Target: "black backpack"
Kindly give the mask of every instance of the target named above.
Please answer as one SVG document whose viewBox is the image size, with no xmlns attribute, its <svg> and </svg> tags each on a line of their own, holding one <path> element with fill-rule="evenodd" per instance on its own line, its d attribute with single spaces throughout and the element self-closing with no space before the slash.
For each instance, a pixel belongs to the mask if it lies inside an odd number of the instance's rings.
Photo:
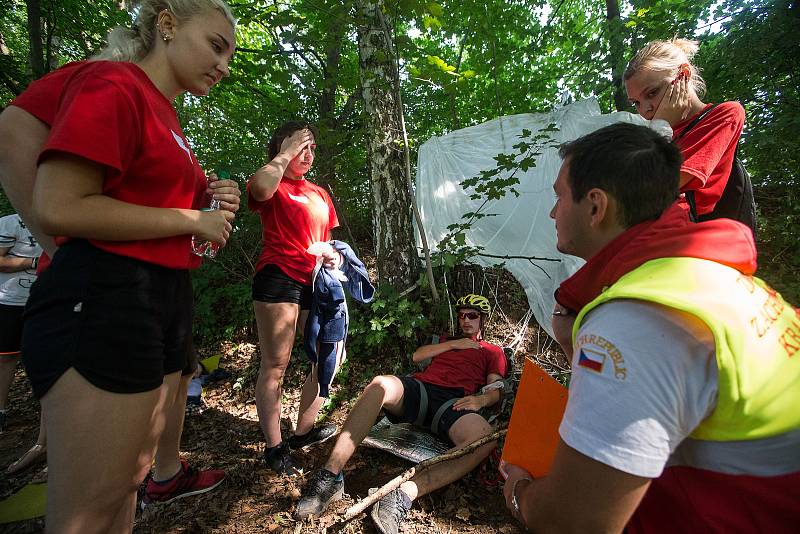
<svg viewBox="0 0 800 534">
<path fill-rule="evenodd" d="M 739 144 L 736 149 L 730 175 L 722 194 L 712 212 L 699 216 L 697 214 L 694 190 L 685 192 L 685 196 L 690 208 L 690 216 L 693 221 L 697 222 L 723 218 L 729 218 L 740 222 L 750 227 L 755 239 L 757 226 L 756 209 L 751 178 L 738 156 Z M 674 141 L 676 142 L 700 121 L 709 112 L 716 107 L 716 104 L 709 107 L 690 123 L 687 127 Z"/>
</svg>

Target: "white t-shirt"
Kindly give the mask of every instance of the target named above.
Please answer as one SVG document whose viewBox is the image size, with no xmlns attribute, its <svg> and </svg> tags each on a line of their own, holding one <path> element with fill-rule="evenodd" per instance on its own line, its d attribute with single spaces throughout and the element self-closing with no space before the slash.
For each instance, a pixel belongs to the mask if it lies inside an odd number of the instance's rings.
<svg viewBox="0 0 800 534">
<path fill-rule="evenodd" d="M 0 248 L 7 249 L 6 256 L 29 258 L 41 256 L 42 250 L 18 215 L 14 214 L 0 218 Z M 6 273 L 0 272 L 0 304 L 12 306 L 24 306 L 28 299 L 30 287 L 36 279 L 35 269 Z"/>
<path fill-rule="evenodd" d="M 658 478 L 674 450 L 714 409 L 717 393 L 717 368 L 713 335 L 698 318 L 657 305 L 637 300 L 616 300 L 597 307 L 584 320 L 575 341 L 568 404 L 560 428 L 560 436 L 567 445 L 593 459 L 627 473 L 648 478 Z"/>
</svg>

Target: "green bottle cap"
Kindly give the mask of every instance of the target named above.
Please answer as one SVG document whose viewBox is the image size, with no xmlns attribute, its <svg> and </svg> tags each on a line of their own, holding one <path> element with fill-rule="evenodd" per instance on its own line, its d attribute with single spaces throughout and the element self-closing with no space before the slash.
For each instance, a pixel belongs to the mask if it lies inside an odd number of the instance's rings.
<svg viewBox="0 0 800 534">
<path fill-rule="evenodd" d="M 230 172 L 226 170 L 217 170 L 216 173 L 219 179 L 225 180 L 230 179 Z"/>
</svg>

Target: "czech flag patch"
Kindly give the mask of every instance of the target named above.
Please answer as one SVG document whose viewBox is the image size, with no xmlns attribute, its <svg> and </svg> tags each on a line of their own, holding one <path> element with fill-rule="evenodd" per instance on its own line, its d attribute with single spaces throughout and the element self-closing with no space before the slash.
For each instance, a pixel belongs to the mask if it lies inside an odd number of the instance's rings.
<svg viewBox="0 0 800 534">
<path fill-rule="evenodd" d="M 596 372 L 601 373 L 606 359 L 606 355 L 607 354 L 582 347 L 580 351 L 578 365 Z"/>
</svg>

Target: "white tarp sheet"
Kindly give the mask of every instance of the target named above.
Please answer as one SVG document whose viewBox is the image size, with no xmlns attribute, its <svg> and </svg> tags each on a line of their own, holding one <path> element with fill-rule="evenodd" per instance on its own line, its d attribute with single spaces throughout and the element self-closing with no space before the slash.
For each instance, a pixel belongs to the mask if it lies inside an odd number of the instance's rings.
<svg viewBox="0 0 800 534">
<path fill-rule="evenodd" d="M 549 113 L 507 116 L 430 139 L 420 147 L 418 160 L 416 196 L 429 245 L 434 250 L 448 232 L 447 225 L 463 221 L 462 214 L 477 211 L 483 200 L 472 200 L 460 185 L 461 181 L 478 175 L 481 170 L 490 170 L 496 167 L 495 156 L 500 153 L 514 154 L 518 152 L 512 145 L 518 144 L 523 128 L 535 133 L 553 122 L 559 130 L 550 135 L 558 144 L 569 141 L 615 122 L 648 123 L 638 115 L 622 112 L 602 115 L 595 99 L 586 99 Z M 559 259 L 561 262 L 535 261 L 536 267 L 527 259 L 505 260 L 478 256 L 472 260 L 487 267 L 505 263 L 505 267 L 521 283 L 536 319 L 551 335 L 550 316 L 554 303 L 553 291 L 584 262 L 580 259 L 559 253 L 556 249 L 556 237 L 554 224 L 549 215 L 555 199 L 552 187 L 562 163 L 556 148 L 543 151 L 535 168 L 517 172 L 519 197 L 509 194 L 499 200 L 489 202 L 482 212 L 498 214 L 477 220 L 466 233 L 466 244 L 470 246 L 484 246 L 483 253 L 500 256 L 532 256 Z"/>
</svg>

